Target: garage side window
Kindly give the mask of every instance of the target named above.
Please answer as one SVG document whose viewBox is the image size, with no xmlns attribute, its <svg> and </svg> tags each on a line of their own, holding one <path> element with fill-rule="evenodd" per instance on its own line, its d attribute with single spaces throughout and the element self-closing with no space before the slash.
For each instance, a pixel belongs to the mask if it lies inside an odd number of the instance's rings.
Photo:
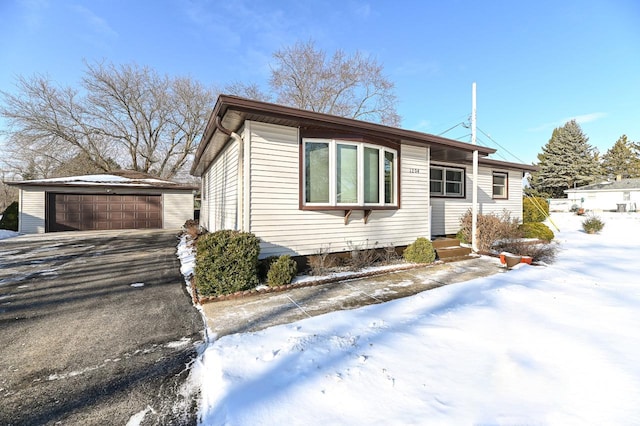
<svg viewBox="0 0 640 426">
<path fill-rule="evenodd" d="M 361 142 L 334 140 L 304 139 L 303 144 L 303 158 L 302 162 L 304 166 L 303 181 L 303 206 L 321 208 L 325 206 L 336 207 L 376 207 L 397 206 L 397 152 L 392 149 Z"/>
<path fill-rule="evenodd" d="M 508 174 L 504 172 L 493 172 L 493 199 L 508 199 Z"/>
</svg>

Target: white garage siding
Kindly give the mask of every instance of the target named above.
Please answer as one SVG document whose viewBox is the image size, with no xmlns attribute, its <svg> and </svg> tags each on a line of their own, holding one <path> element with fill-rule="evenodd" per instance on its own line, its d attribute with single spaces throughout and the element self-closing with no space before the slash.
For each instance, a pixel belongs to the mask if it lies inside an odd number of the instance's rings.
<svg viewBox="0 0 640 426">
<path fill-rule="evenodd" d="M 20 192 L 19 207 L 20 211 L 19 218 L 19 232 L 27 234 L 41 233 L 45 233 L 45 194 L 43 188 L 32 187 L 34 188 L 22 188 Z"/>
<path fill-rule="evenodd" d="M 164 191 L 162 204 L 163 210 L 163 229 L 180 229 L 188 219 L 193 219 L 194 207 L 194 198 L 192 193 L 181 191 Z"/>
<path fill-rule="evenodd" d="M 365 225 L 363 211 L 354 210 L 347 223 L 344 222 L 344 210 L 332 211 L 299 210 L 299 158 L 300 140 L 297 128 L 247 121 L 245 125 L 248 131 L 245 137 L 251 137 L 250 160 L 250 230 L 262 240 L 261 257 L 284 254 L 299 255 L 308 255 L 316 253 L 321 249 L 335 252 L 348 250 L 353 246 L 407 245 L 420 236 L 429 237 L 428 210 L 428 197 L 424 191 L 428 186 L 427 148 L 402 145 L 400 152 L 401 206 L 400 210 L 374 210 Z M 411 167 L 415 173 L 407 173 Z"/>
<path fill-rule="evenodd" d="M 68 186 L 52 187 L 24 186 L 20 188 L 19 210 L 19 232 L 27 234 L 44 233 L 46 229 L 45 220 L 46 209 L 45 202 L 47 192 L 58 193 L 92 193 L 105 193 L 105 189 L 101 187 L 74 187 Z M 162 195 L 163 229 L 180 229 L 187 219 L 193 219 L 193 196 L 192 192 L 143 188 L 115 188 L 109 193 L 126 194 L 135 194 Z"/>
<path fill-rule="evenodd" d="M 521 221 L 522 215 L 522 171 L 506 170 L 502 168 L 494 168 L 483 166 L 478 167 L 478 214 L 485 214 L 495 213 L 500 214 L 506 209 L 510 212 L 510 217 Z M 452 163 L 433 162 L 433 166 L 442 165 L 460 168 L 464 168 L 466 177 L 465 198 L 431 198 L 431 206 L 432 212 L 431 216 L 432 224 L 431 232 L 433 236 L 455 234 L 460 228 L 460 219 L 472 206 L 472 174 L 473 170 L 471 165 L 464 166 Z M 493 172 L 508 172 L 508 199 L 493 199 Z"/>
<path fill-rule="evenodd" d="M 211 232 L 224 229 L 238 229 L 238 206 L 237 201 L 238 169 L 238 143 L 233 139 L 217 157 L 203 175 L 203 192 L 201 218 L 201 224 Z"/>
</svg>

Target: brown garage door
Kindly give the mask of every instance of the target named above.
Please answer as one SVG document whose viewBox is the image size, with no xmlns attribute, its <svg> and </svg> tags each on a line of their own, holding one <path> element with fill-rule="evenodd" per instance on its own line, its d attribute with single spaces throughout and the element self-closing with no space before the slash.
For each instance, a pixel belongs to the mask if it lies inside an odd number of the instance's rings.
<svg viewBox="0 0 640 426">
<path fill-rule="evenodd" d="M 47 232 L 79 230 L 139 229 L 162 228 L 162 216 L 161 195 L 131 195 L 95 194 L 75 194 L 47 193 Z"/>
</svg>

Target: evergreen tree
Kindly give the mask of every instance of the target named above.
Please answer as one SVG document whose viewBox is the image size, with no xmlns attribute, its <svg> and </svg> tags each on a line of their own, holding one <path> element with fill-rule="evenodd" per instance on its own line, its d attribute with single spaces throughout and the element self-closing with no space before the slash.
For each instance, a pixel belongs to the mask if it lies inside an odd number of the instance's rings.
<svg viewBox="0 0 640 426">
<path fill-rule="evenodd" d="M 635 178 L 640 177 L 640 153 L 638 149 L 638 145 L 629 141 L 626 135 L 622 135 L 603 157 L 602 165 L 605 173 L 608 177 L 615 177 L 620 176 L 623 178 Z"/>
<path fill-rule="evenodd" d="M 575 120 L 571 120 L 561 127 L 554 129 L 551 139 L 543 148 L 542 153 L 538 155 L 539 165 L 539 170 L 532 175 L 531 186 L 540 193 L 546 194 L 551 197 L 560 198 L 565 197 L 564 190 L 574 187 L 586 185 L 592 183 L 602 174 L 596 150 L 588 143 L 588 138 Z"/>
</svg>

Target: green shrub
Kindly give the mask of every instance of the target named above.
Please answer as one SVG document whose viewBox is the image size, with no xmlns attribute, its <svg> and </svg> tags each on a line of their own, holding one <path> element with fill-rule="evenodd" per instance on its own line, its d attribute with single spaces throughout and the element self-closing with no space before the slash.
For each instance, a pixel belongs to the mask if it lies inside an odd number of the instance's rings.
<svg viewBox="0 0 640 426">
<path fill-rule="evenodd" d="M 414 263 L 432 263 L 435 259 L 436 254 L 432 244 L 429 240 L 423 237 L 420 237 L 413 243 L 408 246 L 404 251 L 403 256 L 406 261 Z"/>
<path fill-rule="evenodd" d="M 523 233 L 523 238 L 535 238 L 546 241 L 551 241 L 554 237 L 554 233 L 546 224 L 538 222 L 534 222 L 530 223 L 524 223 L 518 227 Z"/>
<path fill-rule="evenodd" d="M 549 215 L 549 205 L 546 199 L 539 197 L 525 197 L 523 200 L 523 222 L 528 223 L 543 222 Z"/>
<path fill-rule="evenodd" d="M 260 251 L 259 240 L 254 234 L 228 230 L 222 230 L 213 233 L 202 235 L 197 241 L 195 273 L 197 290 L 203 296 L 214 296 L 232 293 L 253 288 L 258 284 L 258 276 L 257 272 L 258 256 Z"/>
<path fill-rule="evenodd" d="M 269 257 L 258 260 L 258 265 L 257 269 L 259 282 L 263 283 L 267 281 L 267 276 L 272 264 L 278 259 L 278 256 L 269 256 Z"/>
<path fill-rule="evenodd" d="M 582 222 L 582 227 L 585 232 L 589 234 L 593 234 L 601 231 L 605 225 L 599 217 L 594 215 L 587 218 Z"/>
<path fill-rule="evenodd" d="M 282 255 L 275 260 L 270 267 L 267 276 L 267 281 L 270 286 L 277 286 L 289 284 L 297 273 L 297 263 L 288 255 Z"/>
<path fill-rule="evenodd" d="M 2 214 L 2 218 L 0 220 L 0 229 L 12 230 L 13 231 L 18 231 L 18 201 L 12 203 L 6 208 Z"/>
<path fill-rule="evenodd" d="M 470 244 L 472 242 L 468 240 L 467 239 L 467 235 L 465 231 L 466 230 L 460 229 L 457 233 L 455 237 L 458 240 L 462 243 L 466 244 Z"/>
</svg>

